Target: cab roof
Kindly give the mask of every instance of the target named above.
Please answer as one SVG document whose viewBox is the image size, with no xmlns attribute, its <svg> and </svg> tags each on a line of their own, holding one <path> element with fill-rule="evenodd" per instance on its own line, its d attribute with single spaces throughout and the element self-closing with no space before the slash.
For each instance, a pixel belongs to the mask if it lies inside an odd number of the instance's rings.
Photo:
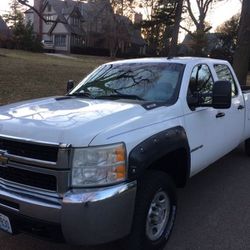
<svg viewBox="0 0 250 250">
<path fill-rule="evenodd" d="M 177 57 L 167 58 L 160 57 L 162 58 L 144 58 L 134 59 L 120 60 L 107 63 L 107 65 L 110 64 L 123 64 L 142 63 L 178 63 L 188 65 L 186 64 L 192 63 L 190 64 L 205 63 L 220 63 L 227 64 L 228 62 L 224 60 L 215 59 L 211 58 L 199 57 Z"/>
</svg>

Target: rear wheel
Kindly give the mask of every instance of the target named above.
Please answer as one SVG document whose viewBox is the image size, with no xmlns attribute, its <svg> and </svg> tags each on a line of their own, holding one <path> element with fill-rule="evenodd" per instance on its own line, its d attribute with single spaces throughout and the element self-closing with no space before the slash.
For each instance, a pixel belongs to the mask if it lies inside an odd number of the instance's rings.
<svg viewBox="0 0 250 250">
<path fill-rule="evenodd" d="M 172 230 L 175 218 L 177 205 L 176 200 L 175 187 L 171 178 L 163 172 L 159 171 L 148 171 L 142 179 L 138 181 L 138 186 L 136 203 L 133 226 L 131 233 L 127 239 L 126 249 L 133 250 L 160 250 L 166 243 Z"/>
</svg>

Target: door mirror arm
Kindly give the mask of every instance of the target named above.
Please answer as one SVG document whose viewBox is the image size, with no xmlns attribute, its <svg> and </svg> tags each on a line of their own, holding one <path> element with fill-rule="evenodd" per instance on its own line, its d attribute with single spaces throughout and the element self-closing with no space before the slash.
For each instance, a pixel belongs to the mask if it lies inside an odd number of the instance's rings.
<svg viewBox="0 0 250 250">
<path fill-rule="evenodd" d="M 67 85 L 67 89 L 66 90 L 68 94 L 74 87 L 74 80 L 68 80 Z"/>
</svg>

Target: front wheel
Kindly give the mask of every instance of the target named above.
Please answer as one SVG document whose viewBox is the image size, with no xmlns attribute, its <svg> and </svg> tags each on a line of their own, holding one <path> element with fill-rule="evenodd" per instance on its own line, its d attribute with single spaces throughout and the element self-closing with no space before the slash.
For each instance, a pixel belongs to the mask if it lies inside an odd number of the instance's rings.
<svg viewBox="0 0 250 250">
<path fill-rule="evenodd" d="M 163 172 L 159 171 L 148 171 L 142 179 L 138 181 L 138 186 L 134 219 L 131 233 L 127 239 L 126 249 L 135 250 L 159 250 L 165 245 L 170 235 L 174 223 L 177 205 L 176 198 L 175 187 L 171 178 Z"/>
<path fill-rule="evenodd" d="M 245 140 L 245 151 L 248 156 L 250 156 L 250 139 L 246 139 L 248 140 Z"/>
</svg>

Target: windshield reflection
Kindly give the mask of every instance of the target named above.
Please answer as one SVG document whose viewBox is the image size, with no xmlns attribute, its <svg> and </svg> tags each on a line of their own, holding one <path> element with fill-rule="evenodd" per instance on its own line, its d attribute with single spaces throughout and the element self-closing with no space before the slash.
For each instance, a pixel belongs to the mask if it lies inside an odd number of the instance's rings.
<svg viewBox="0 0 250 250">
<path fill-rule="evenodd" d="M 73 95 L 91 98 L 120 99 L 134 99 L 143 101 L 160 102 L 172 102 L 175 96 L 183 71 L 184 65 L 175 63 L 126 63 L 124 64 L 109 64 L 101 66 L 92 73 L 70 92 L 70 95 Z"/>
</svg>

